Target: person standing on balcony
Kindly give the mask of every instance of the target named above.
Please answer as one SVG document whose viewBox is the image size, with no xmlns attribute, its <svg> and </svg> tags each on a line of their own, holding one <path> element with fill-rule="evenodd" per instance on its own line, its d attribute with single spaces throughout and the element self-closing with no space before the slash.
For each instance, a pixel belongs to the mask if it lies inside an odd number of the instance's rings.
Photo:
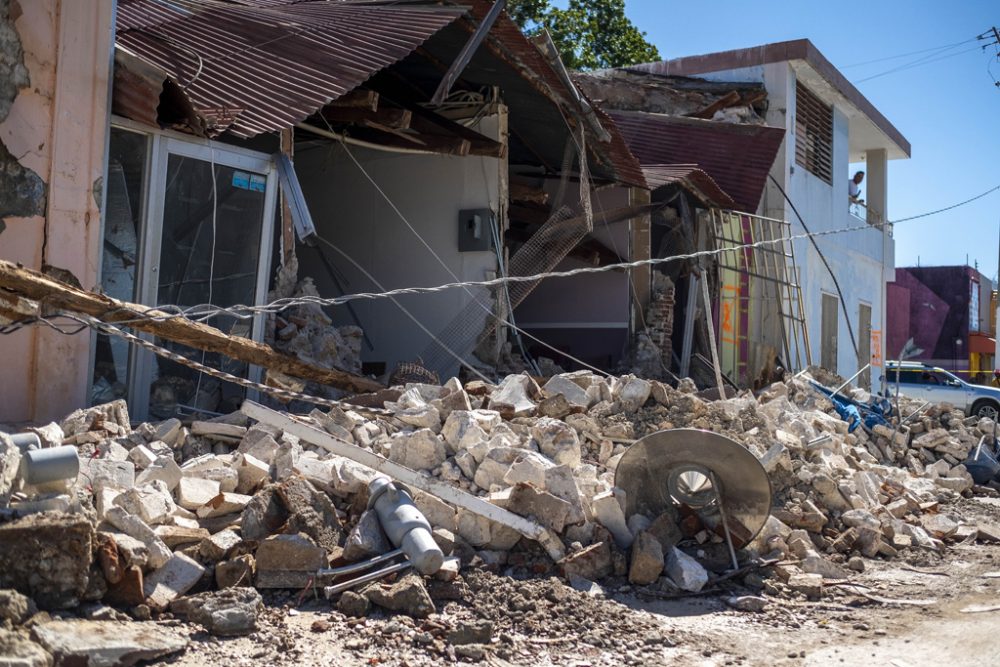
<svg viewBox="0 0 1000 667">
<path fill-rule="evenodd" d="M 849 182 L 849 198 L 851 203 L 864 203 L 864 200 L 860 198 L 860 185 L 864 178 L 864 171 L 857 171 Z"/>
</svg>

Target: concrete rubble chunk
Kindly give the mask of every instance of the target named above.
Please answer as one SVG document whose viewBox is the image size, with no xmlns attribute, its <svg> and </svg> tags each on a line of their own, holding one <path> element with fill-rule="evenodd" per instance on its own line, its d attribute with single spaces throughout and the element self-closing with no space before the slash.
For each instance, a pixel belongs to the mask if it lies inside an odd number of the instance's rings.
<svg viewBox="0 0 1000 667">
<path fill-rule="evenodd" d="M 176 549 L 191 545 L 196 545 L 210 536 L 209 531 L 199 527 L 193 528 L 181 526 L 169 525 L 162 525 L 155 528 L 154 532 L 159 539 L 170 549 Z"/>
<path fill-rule="evenodd" d="M 256 631 L 258 615 L 263 606 L 262 596 L 254 589 L 249 587 L 232 587 L 219 591 L 202 593 L 185 597 L 171 603 L 170 608 L 171 612 L 191 622 L 199 624 L 212 634 L 218 636 L 238 636 L 250 634 Z"/>
<path fill-rule="evenodd" d="M 216 562 L 224 559 L 231 550 L 243 541 L 239 534 L 232 530 L 226 529 L 213 534 L 208 537 L 203 539 L 199 544 L 199 554 L 205 559 L 210 562 Z"/>
<path fill-rule="evenodd" d="M 595 520 L 610 531 L 619 548 L 626 549 L 632 545 L 633 536 L 627 525 L 623 509 L 625 503 L 624 492 L 617 487 L 594 497 L 591 503 Z"/>
<path fill-rule="evenodd" d="M 186 509 L 194 511 L 207 503 L 220 493 L 220 485 L 217 481 L 193 477 L 183 477 L 179 482 L 176 490 L 177 504 Z"/>
<path fill-rule="evenodd" d="M 105 518 L 112 525 L 127 535 L 139 541 L 146 547 L 148 555 L 148 564 L 155 569 L 162 567 L 171 557 L 172 553 L 166 545 L 156 534 L 150 526 L 137 517 L 130 514 L 121 507 L 110 508 Z"/>
<path fill-rule="evenodd" d="M 368 615 L 371 603 L 368 597 L 354 591 L 349 590 L 344 592 L 338 600 L 337 605 L 338 611 L 349 617 L 362 618 Z"/>
<path fill-rule="evenodd" d="M 257 576 L 256 583 L 257 588 L 299 588 L 305 586 L 318 569 L 328 566 L 326 550 L 318 546 L 306 535 L 301 533 L 292 535 L 274 535 L 264 540 L 257 549 L 255 556 Z"/>
<path fill-rule="evenodd" d="M 255 580 L 256 564 L 254 557 L 249 554 L 244 554 L 228 560 L 216 563 L 214 570 L 216 585 L 220 589 L 236 586 L 252 586 Z"/>
<path fill-rule="evenodd" d="M 558 533 L 562 532 L 566 524 L 567 517 L 571 514 L 572 506 L 567 502 L 530 484 L 524 483 L 518 483 L 509 489 L 502 503 L 493 502 L 518 515 L 531 518 L 547 528 Z"/>
<path fill-rule="evenodd" d="M 793 574 L 786 583 L 791 590 L 801 593 L 810 599 L 818 599 L 822 596 L 823 578 L 820 574 L 802 574 Z"/>
<path fill-rule="evenodd" d="M 204 519 L 214 518 L 234 513 L 242 512 L 252 499 L 252 496 L 235 493 L 223 492 L 213 497 L 203 505 L 196 509 L 196 513 L 199 518 Z"/>
<path fill-rule="evenodd" d="M 488 439 L 488 435 L 501 421 L 500 414 L 494 411 L 482 410 L 455 410 L 449 414 L 441 430 L 441 434 L 448 446 L 450 451 L 454 453 L 470 448 L 477 443 Z"/>
<path fill-rule="evenodd" d="M 167 523 L 175 512 L 176 506 L 165 482 L 157 480 L 141 486 L 129 489 L 117 496 L 114 503 L 132 514 L 137 516 L 150 525 L 155 525 Z"/>
<path fill-rule="evenodd" d="M 0 626 L 0 667 L 52 667 L 53 663 L 52 656 L 41 646 L 20 632 L 5 629 Z"/>
<path fill-rule="evenodd" d="M 382 529 L 377 513 L 373 510 L 366 510 L 349 533 L 344 546 L 343 558 L 349 562 L 362 560 L 391 551 L 393 547 Z"/>
<path fill-rule="evenodd" d="M 531 429 L 532 436 L 537 443 L 540 452 L 557 464 L 567 465 L 574 469 L 581 464 L 581 444 L 576 431 L 564 422 L 548 417 L 543 417 L 536 420 Z"/>
<path fill-rule="evenodd" d="M 415 470 L 431 470 L 441 465 L 447 459 L 447 454 L 443 440 L 430 429 L 423 428 L 413 432 L 400 432 L 392 436 L 389 459 Z"/>
<path fill-rule="evenodd" d="M 85 665 L 89 667 L 128 667 L 142 661 L 150 661 L 183 651 L 188 646 L 188 640 L 178 632 L 151 622 L 132 622 L 76 620 L 58 620 L 36 626 L 32 630 L 32 635 L 55 659 L 57 665 Z"/>
<path fill-rule="evenodd" d="M 676 585 L 685 591 L 696 592 L 701 590 L 708 581 L 708 573 L 702 565 L 696 560 L 676 547 L 672 547 L 666 552 L 665 561 L 665 572 Z"/>
<path fill-rule="evenodd" d="M 131 461 L 113 461 L 108 459 L 92 458 L 81 458 L 80 463 L 80 468 L 77 480 L 77 486 L 81 488 L 89 487 L 94 488 L 104 485 L 125 490 L 131 488 L 136 484 L 135 467 Z"/>
<path fill-rule="evenodd" d="M 543 387 L 543 393 L 549 396 L 562 396 L 573 412 L 582 412 L 587 410 L 590 406 L 590 399 L 585 389 L 575 382 L 564 375 L 555 375 Z"/>
<path fill-rule="evenodd" d="M 497 411 L 506 418 L 525 417 L 531 416 L 535 413 L 536 405 L 529 396 L 529 391 L 535 385 L 532 379 L 526 375 L 508 375 L 490 395 L 489 400 L 489 409 Z"/>
<path fill-rule="evenodd" d="M 70 608 L 79 603 L 86 593 L 90 582 L 90 571 L 96 537 L 93 526 L 82 516 L 56 513 L 30 514 L 11 522 L 0 524 L 0 588 L 14 589 L 33 599 L 40 608 L 48 610 Z"/>
<path fill-rule="evenodd" d="M 161 481 L 165 483 L 168 491 L 173 492 L 183 476 L 180 468 L 177 464 L 172 455 L 159 456 L 151 463 L 145 467 L 135 479 L 136 485 L 144 485 L 156 481 Z"/>
<path fill-rule="evenodd" d="M 12 589 L 0 589 L 0 622 L 7 621 L 14 625 L 19 625 L 28 620 L 28 618 L 37 612 L 37 608 L 33 600 Z"/>
<path fill-rule="evenodd" d="M 154 609 L 166 609 L 172 601 L 185 594 L 201 579 L 205 572 L 205 568 L 195 560 L 183 553 L 177 552 L 165 564 L 145 578 L 143 590 L 149 606 Z"/>
<path fill-rule="evenodd" d="M 628 577 L 630 583 L 640 585 L 646 585 L 654 583 L 664 571 L 664 553 L 659 541 L 654 535 L 640 531 L 632 545 L 631 556 Z"/>
<path fill-rule="evenodd" d="M 435 611 L 433 602 L 424 585 L 423 581 L 418 575 L 411 573 L 404 576 L 394 584 L 387 584 L 377 583 L 370 586 L 363 591 L 364 596 L 372 603 L 385 609 L 402 613 L 415 618 L 425 618 Z"/>
<path fill-rule="evenodd" d="M 558 563 L 567 577 L 574 576 L 593 581 L 602 579 L 610 575 L 612 571 L 612 560 L 610 544 L 606 541 L 601 541 L 565 557 Z"/>
<path fill-rule="evenodd" d="M 622 379 L 625 381 L 619 383 L 615 397 L 618 401 L 623 411 L 630 413 L 635 412 L 643 405 L 649 397 L 652 389 L 651 383 L 647 381 L 633 376 Z"/>
</svg>

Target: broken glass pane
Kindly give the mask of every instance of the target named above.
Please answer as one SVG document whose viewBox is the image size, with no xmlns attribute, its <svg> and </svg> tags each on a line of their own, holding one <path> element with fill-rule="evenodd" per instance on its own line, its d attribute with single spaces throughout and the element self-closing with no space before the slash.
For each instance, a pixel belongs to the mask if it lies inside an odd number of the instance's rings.
<svg viewBox="0 0 1000 667">
<path fill-rule="evenodd" d="M 168 159 L 159 270 L 157 301 L 159 305 L 175 305 L 186 307 L 209 303 L 224 307 L 240 304 L 253 304 L 255 299 L 267 176 L 188 157 L 171 154 Z M 219 381 L 174 361 L 157 357 L 150 394 L 150 415 L 165 418 L 180 413 L 222 413 L 237 409 L 245 393 L 236 385 Z M 206 353 L 181 345 L 160 340 L 160 344 L 211 367 L 242 377 L 247 375 L 247 365 L 216 353 Z M 251 336 L 252 320 L 222 314 L 208 319 L 206 323 L 232 335 L 246 337 Z"/>
<path fill-rule="evenodd" d="M 110 134 L 106 209 L 102 255 L 102 290 L 107 295 L 120 300 L 135 301 L 138 243 L 143 206 L 148 136 L 112 127 Z M 91 400 L 94 405 L 126 397 L 128 371 L 130 359 L 130 345 L 126 340 L 97 334 Z"/>
</svg>

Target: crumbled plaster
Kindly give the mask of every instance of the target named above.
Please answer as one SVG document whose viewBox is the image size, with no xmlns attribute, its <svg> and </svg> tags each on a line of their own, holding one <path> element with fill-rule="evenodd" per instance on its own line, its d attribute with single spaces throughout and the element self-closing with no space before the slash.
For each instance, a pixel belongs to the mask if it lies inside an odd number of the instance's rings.
<svg viewBox="0 0 1000 667">
<path fill-rule="evenodd" d="M 0 140 L 0 219 L 8 216 L 27 217 L 45 214 L 46 185 L 39 175 L 19 162 L 16 158 Z M 16 0 L 0 0 L 0 122 L 5 121 L 20 90 L 30 85 L 29 73 L 24 64 L 24 54 L 18 33 L 14 25 L 14 20 L 21 12 Z M 5 229 L 0 225 L 0 233 Z"/>
</svg>

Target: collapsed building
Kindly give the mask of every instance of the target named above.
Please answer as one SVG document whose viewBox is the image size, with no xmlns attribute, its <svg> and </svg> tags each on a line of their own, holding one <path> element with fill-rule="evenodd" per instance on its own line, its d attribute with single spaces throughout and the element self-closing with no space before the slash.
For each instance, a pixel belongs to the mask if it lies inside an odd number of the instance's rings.
<svg viewBox="0 0 1000 667">
<path fill-rule="evenodd" d="M 955 541 L 1000 541 L 995 525 L 967 523 L 947 506 L 963 494 L 993 492 L 965 468 L 997 427 L 951 409 L 898 401 L 891 419 L 859 424 L 843 418 L 843 404 L 872 405 L 870 377 L 861 374 L 856 390 L 821 368 L 860 370 L 880 345 L 845 356 L 835 351 L 839 317 L 823 300 L 821 327 L 795 258 L 809 256 L 767 179 L 799 158 L 773 82 L 831 76 L 812 52 L 770 54 L 765 83 L 746 71 L 696 79 L 668 64 L 584 75 L 565 71 L 546 37 L 530 40 L 492 3 L 243 0 L 239 2 L 118 0 L 114 31 L 85 48 L 69 38 L 77 11 L 38 2 L 10 20 L 16 29 L 55 16 L 58 40 L 23 29 L 26 66 L 48 97 L 15 91 L 15 108 L 66 116 L 64 90 L 86 89 L 95 119 L 92 144 L 72 144 L 79 127 L 59 127 L 60 152 L 69 144 L 94 164 L 105 136 L 108 168 L 61 172 L 70 155 L 46 153 L 50 208 L 0 228 L 0 322 L 12 380 L 0 388 L 0 434 L 0 590 L 1 643 L 47 663 L 87 655 L 111 622 L 175 615 L 222 637 L 255 632 L 264 596 L 276 590 L 323 591 L 344 617 L 431 617 L 456 600 L 479 615 L 470 622 L 435 619 L 419 640 L 428 655 L 484 659 L 498 635 L 468 586 L 486 571 L 559 575 L 588 597 L 619 583 L 669 598 L 723 586 L 736 609 L 752 610 L 782 597 L 821 598 L 875 558 L 890 559 L 909 550 L 941 554 Z M 621 475 L 636 444 L 680 428 L 714 433 L 748 457 L 767 490 L 753 526 L 715 506 L 705 512 L 675 498 L 638 508 Z M 385 492 L 377 472 L 395 478 L 394 498 L 411 498 L 443 558 L 425 573 L 369 497 Z M 840 169 L 845 142 L 825 135 L 840 157 L 821 152 L 822 117 L 805 120 L 805 172 Z M 105 46 L 112 65 L 108 76 L 40 77 L 47 52 L 83 71 Z M 188 643 L 144 627 L 154 642 L 123 659 L 173 654 Z M 364 562 L 387 566 L 369 581 L 342 582 Z M 68 224 L 69 210 L 103 225 Z M 112 19 L 110 1 L 88 20 Z M 110 84 L 110 123 L 99 116 Z"/>
</svg>

